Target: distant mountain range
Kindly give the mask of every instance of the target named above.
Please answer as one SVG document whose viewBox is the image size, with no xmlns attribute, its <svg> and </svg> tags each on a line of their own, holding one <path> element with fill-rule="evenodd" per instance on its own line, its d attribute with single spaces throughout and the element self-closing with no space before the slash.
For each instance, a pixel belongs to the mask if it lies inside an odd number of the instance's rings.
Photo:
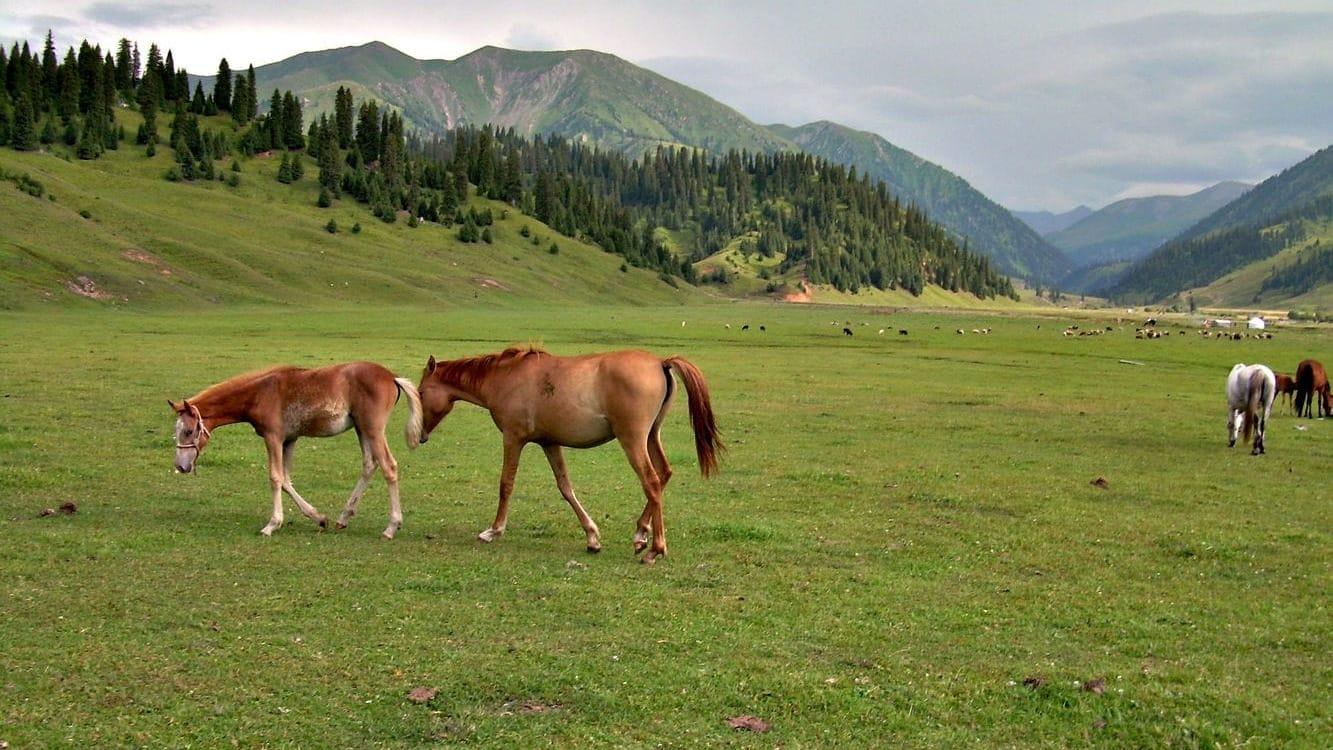
<svg viewBox="0 0 1333 750">
<path fill-rule="evenodd" d="M 1323 243 L 1333 235 L 1333 145 L 1268 179 L 1191 226 L 1139 262 L 1110 288 L 1110 293 L 1121 300 L 1158 301 L 1190 289 L 1208 286 L 1231 273 L 1259 263 L 1267 263 L 1264 291 L 1307 294 L 1312 290 L 1311 279 L 1281 273 L 1285 265 L 1303 261 L 1310 270 L 1327 266 L 1326 261 L 1314 259 L 1327 251 Z M 1320 277 L 1313 286 L 1329 283 Z M 1255 302 L 1264 296 L 1256 291 Z M 1253 272 L 1245 276 L 1256 278 Z"/>
<path fill-rule="evenodd" d="M 1075 267 L 1093 266 L 1121 260 L 1137 260 L 1243 194 L 1253 186 L 1240 182 L 1223 182 L 1192 194 L 1181 196 L 1153 196 L 1120 200 L 1094 212 L 1066 228 L 1047 234 L 1045 238 L 1063 251 Z"/>
<path fill-rule="evenodd" d="M 484 47 L 455 60 L 419 60 L 377 41 L 364 45 L 302 54 L 255 69 L 262 100 L 271 89 L 291 90 L 307 100 L 306 117 L 332 111 L 336 88 L 346 85 L 357 99 L 373 97 L 399 110 L 411 128 L 438 133 L 458 125 L 491 123 L 526 135 L 557 134 L 637 156 L 659 145 L 683 145 L 721 152 L 730 149 L 770 152 L 783 150 L 802 151 L 851 166 L 889 184 L 900 201 L 918 206 L 1009 275 L 1053 281 L 1068 272 L 1070 265 L 1063 255 L 1025 224 L 948 170 L 899 148 L 878 136 L 822 121 L 798 127 L 764 127 L 702 93 L 612 55 L 593 51 L 530 52 Z"/>
<path fill-rule="evenodd" d="M 1063 213 L 1056 213 L 1049 211 L 1029 211 L 1011 210 L 1012 214 L 1028 225 L 1042 237 L 1062 230 L 1091 215 L 1094 211 L 1086 205 L 1079 206 Z"/>
</svg>

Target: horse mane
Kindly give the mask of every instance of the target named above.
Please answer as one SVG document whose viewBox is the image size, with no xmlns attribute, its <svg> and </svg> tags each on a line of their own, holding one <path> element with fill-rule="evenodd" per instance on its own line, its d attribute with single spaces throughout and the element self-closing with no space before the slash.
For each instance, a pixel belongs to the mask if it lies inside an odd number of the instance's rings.
<svg viewBox="0 0 1333 750">
<path fill-rule="evenodd" d="M 206 388 L 187 400 L 194 402 L 203 399 L 214 398 L 253 384 L 263 378 L 279 372 L 300 369 L 289 365 L 281 365 L 248 372 L 237 375 L 210 386 Z"/>
<path fill-rule="evenodd" d="M 501 366 L 531 357 L 549 356 L 548 351 L 534 344 L 526 346 L 511 345 L 500 352 L 447 361 L 437 362 L 435 373 L 441 381 L 467 389 L 476 388 L 492 371 Z"/>
</svg>

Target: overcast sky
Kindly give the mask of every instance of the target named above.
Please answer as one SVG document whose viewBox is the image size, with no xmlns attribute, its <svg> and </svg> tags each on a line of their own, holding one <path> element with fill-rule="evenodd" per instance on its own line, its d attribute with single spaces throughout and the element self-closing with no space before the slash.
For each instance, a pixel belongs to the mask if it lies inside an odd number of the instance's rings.
<svg viewBox="0 0 1333 750">
<path fill-rule="evenodd" d="M 1333 0 L 1071 2 L 1060 0 L 1013 2 L 889 1 L 831 3 L 628 1 L 529 2 L 518 0 L 457 3 L 410 0 L 343 11 L 325 0 L 266 1 L 84 2 L 0 0 L 0 39 L 37 41 L 51 28 L 61 49 L 84 38 L 109 45 L 122 36 L 175 49 L 175 61 L 196 73 L 211 73 L 224 54 L 234 68 L 275 61 L 299 52 L 381 40 L 419 58 L 454 58 L 485 44 L 531 49 L 590 48 L 610 52 L 700 89 L 759 122 L 797 124 L 825 118 L 870 131 L 956 172 L 1005 206 L 1064 210 L 1083 202 L 1096 207 L 1123 196 L 1189 192 L 1225 178 L 1258 181 L 1333 142 Z"/>
</svg>

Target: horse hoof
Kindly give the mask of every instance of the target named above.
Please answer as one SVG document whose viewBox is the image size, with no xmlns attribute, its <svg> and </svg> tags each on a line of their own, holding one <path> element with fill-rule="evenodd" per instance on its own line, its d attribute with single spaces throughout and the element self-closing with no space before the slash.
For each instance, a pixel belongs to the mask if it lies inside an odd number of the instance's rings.
<svg viewBox="0 0 1333 750">
<path fill-rule="evenodd" d="M 641 559 L 641 563 L 645 565 L 650 566 L 654 565 L 656 561 L 656 557 L 652 553 L 646 555 Z"/>
<path fill-rule="evenodd" d="M 335 528 L 338 530 L 345 530 L 348 526 L 346 522 L 342 521 L 335 522 Z"/>
<path fill-rule="evenodd" d="M 317 519 L 317 523 L 318 527 L 322 530 L 326 530 L 328 525 L 327 517 L 322 516 Z"/>
<path fill-rule="evenodd" d="M 587 545 L 587 552 L 593 554 L 600 553 L 602 549 L 600 545 Z"/>
<path fill-rule="evenodd" d="M 267 537 L 271 537 L 275 528 L 266 526 L 260 530 L 260 535 Z"/>
<path fill-rule="evenodd" d="M 503 532 L 497 532 L 493 529 L 487 529 L 477 535 L 478 540 L 485 543 L 491 543 L 500 536 Z"/>
<path fill-rule="evenodd" d="M 633 545 L 634 549 L 634 554 L 638 554 L 644 551 L 648 546 L 648 542 L 644 540 L 635 540 Z"/>
</svg>

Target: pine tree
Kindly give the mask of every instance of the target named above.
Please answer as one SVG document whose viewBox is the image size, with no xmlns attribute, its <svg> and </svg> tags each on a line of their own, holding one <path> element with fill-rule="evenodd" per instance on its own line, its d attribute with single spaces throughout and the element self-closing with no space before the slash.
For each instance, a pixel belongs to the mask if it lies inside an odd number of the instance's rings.
<svg viewBox="0 0 1333 750">
<path fill-rule="evenodd" d="M 132 85 L 137 85 L 141 79 L 142 72 L 140 52 L 136 41 L 133 47 L 131 66 L 131 81 Z"/>
<path fill-rule="evenodd" d="M 80 91 L 81 82 L 75 57 L 72 48 L 67 53 L 59 72 L 59 86 L 60 90 L 58 107 L 58 111 L 64 122 L 69 123 L 79 113 Z"/>
<path fill-rule="evenodd" d="M 162 77 L 164 92 L 164 96 L 167 101 L 174 101 L 188 96 L 188 91 L 180 92 L 177 88 L 178 80 L 174 64 L 172 51 L 168 50 L 160 72 Z"/>
<path fill-rule="evenodd" d="M 157 127 L 157 115 L 161 98 L 160 78 L 158 72 L 150 67 L 143 79 L 138 94 L 139 111 L 144 120 L 145 130 L 150 144 L 158 142 Z"/>
<path fill-rule="evenodd" d="M 287 184 L 292 183 L 291 169 L 291 165 L 288 152 L 284 151 L 279 169 L 277 175 L 277 180 L 282 183 Z"/>
<path fill-rule="evenodd" d="M 37 137 L 33 109 L 29 95 L 26 90 L 19 93 L 15 109 L 14 119 L 10 134 L 10 144 L 15 150 L 24 151 L 36 149 Z"/>
<path fill-rule="evenodd" d="M 48 30 L 44 45 L 42 57 L 42 80 L 44 88 L 44 99 L 48 102 L 56 100 L 58 93 L 58 59 L 53 40 L 52 32 Z"/>
<path fill-rule="evenodd" d="M 85 118 L 84 125 L 76 147 L 76 154 L 79 159 L 90 160 L 99 158 L 103 151 L 104 145 L 103 141 L 104 137 L 96 117 L 90 115 Z"/>
<path fill-rule="evenodd" d="M 247 105 L 246 122 L 254 119 L 258 112 L 257 81 L 253 63 L 248 67 L 246 87 L 247 89 L 246 99 Z"/>
<path fill-rule="evenodd" d="M 380 137 L 379 132 L 379 115 L 377 105 L 374 101 L 363 102 L 360 107 L 356 131 L 356 142 L 363 161 L 368 164 L 378 161 L 380 157 L 379 150 Z"/>
<path fill-rule="evenodd" d="M 511 148 L 508 152 L 506 159 L 503 183 L 503 199 L 512 205 L 518 206 L 523 196 L 522 176 L 518 153 L 516 149 Z"/>
<path fill-rule="evenodd" d="M 319 183 L 334 197 L 339 196 L 342 179 L 342 160 L 339 151 L 337 137 L 332 127 L 325 126 L 320 129 L 320 141 L 318 147 Z"/>
<path fill-rule="evenodd" d="M 57 140 L 58 136 L 55 128 L 53 115 L 45 118 L 45 122 L 39 139 L 42 144 L 47 145 L 51 145 Z"/>
<path fill-rule="evenodd" d="M 205 114 L 206 106 L 206 102 L 201 83 L 197 82 L 190 109 L 191 112 L 197 115 L 201 115 Z"/>
<path fill-rule="evenodd" d="M 338 147 L 342 149 L 349 149 L 353 142 L 353 128 L 354 124 L 353 101 L 352 93 L 349 89 L 340 86 L 335 97 L 335 114 L 334 118 L 337 130 L 337 139 Z"/>
<path fill-rule="evenodd" d="M 213 92 L 213 98 L 218 109 L 222 111 L 230 111 L 232 102 L 232 74 L 226 58 L 222 58 L 219 65 Z"/>
<path fill-rule="evenodd" d="M 127 100 L 133 92 L 134 82 L 134 56 L 130 40 L 122 38 L 119 42 L 115 63 L 116 87 Z"/>
</svg>

